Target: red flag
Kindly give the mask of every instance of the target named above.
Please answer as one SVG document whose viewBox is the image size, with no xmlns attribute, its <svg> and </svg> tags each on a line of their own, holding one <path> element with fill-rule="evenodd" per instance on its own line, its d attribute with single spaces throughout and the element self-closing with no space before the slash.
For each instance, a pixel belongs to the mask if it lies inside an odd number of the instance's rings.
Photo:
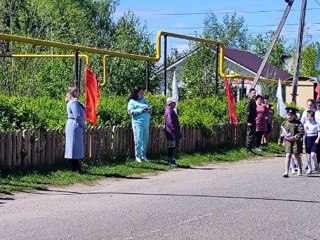
<svg viewBox="0 0 320 240">
<path fill-rule="evenodd" d="M 97 124 L 97 108 L 99 100 L 99 89 L 97 80 L 96 76 L 90 68 L 86 64 L 85 71 L 85 103 L 86 115 L 85 117 L 86 121 L 91 122 L 95 125 Z"/>
<path fill-rule="evenodd" d="M 234 101 L 234 97 L 230 86 L 228 81 L 226 77 L 224 77 L 224 82 L 226 90 L 227 100 L 228 98 L 228 103 L 229 117 L 230 123 L 235 124 L 237 124 L 238 121 L 235 109 Z"/>
<path fill-rule="evenodd" d="M 319 100 L 320 98 L 320 83 L 317 83 L 317 86 L 315 90 L 317 94 L 316 100 Z"/>
</svg>

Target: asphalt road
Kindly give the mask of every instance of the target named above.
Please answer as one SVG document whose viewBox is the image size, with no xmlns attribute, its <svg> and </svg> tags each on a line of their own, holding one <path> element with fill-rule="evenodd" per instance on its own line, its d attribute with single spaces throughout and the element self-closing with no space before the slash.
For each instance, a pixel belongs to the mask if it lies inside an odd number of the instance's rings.
<svg viewBox="0 0 320 240">
<path fill-rule="evenodd" d="M 320 174 L 315 174 L 310 177 L 306 176 L 293 176 L 287 179 L 282 178 L 284 161 L 281 157 L 271 159 L 244 161 L 232 164 L 220 164 L 188 169 L 179 169 L 157 175 L 145 175 L 128 179 L 106 179 L 90 186 L 77 185 L 69 187 L 34 193 L 24 193 L 13 196 L 0 196 L 0 239 L 102 239 L 220 239 L 260 239 L 291 239 L 320 239 Z"/>
</svg>

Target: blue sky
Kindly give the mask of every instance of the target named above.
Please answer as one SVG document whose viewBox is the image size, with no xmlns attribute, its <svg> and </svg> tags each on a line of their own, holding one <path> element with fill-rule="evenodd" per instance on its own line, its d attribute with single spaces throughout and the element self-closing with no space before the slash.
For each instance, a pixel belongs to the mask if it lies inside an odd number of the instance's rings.
<svg viewBox="0 0 320 240">
<path fill-rule="evenodd" d="M 152 0 L 120 0 L 120 4 L 117 8 L 115 15 L 116 17 L 121 15 L 125 12 L 130 10 L 140 17 L 141 20 L 146 22 L 148 28 L 152 33 L 155 41 L 156 33 L 161 30 L 171 32 L 189 35 L 194 35 L 195 31 L 202 34 L 203 22 L 206 13 L 210 10 L 214 12 L 220 20 L 227 12 L 236 12 L 238 16 L 243 16 L 247 25 L 250 34 L 255 35 L 259 33 L 263 33 L 269 30 L 275 30 L 280 20 L 287 5 L 284 0 L 211 0 L 213 1 L 205 0 L 169 0 L 156 1 Z M 320 0 L 308 0 L 306 19 L 306 25 L 309 33 L 315 41 L 320 41 Z M 301 5 L 301 0 L 295 0 L 282 34 L 286 37 L 287 42 L 292 42 L 297 36 L 298 25 Z M 169 48 L 177 47 L 180 50 L 187 47 L 188 42 L 183 40 L 175 39 L 170 38 L 168 44 Z"/>
</svg>

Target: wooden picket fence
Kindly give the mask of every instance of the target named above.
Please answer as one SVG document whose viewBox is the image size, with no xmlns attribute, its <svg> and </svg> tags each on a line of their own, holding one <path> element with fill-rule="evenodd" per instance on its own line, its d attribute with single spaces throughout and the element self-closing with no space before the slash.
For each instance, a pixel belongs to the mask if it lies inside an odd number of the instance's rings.
<svg viewBox="0 0 320 240">
<path fill-rule="evenodd" d="M 1 168 L 13 168 L 17 167 L 28 168 L 32 168 L 42 166 L 53 166 L 65 164 L 64 155 L 65 135 L 63 130 L 48 130 L 44 131 L 36 130 L 25 130 L 21 131 L 11 131 L 0 133 L 0 164 Z M 94 127 L 88 129 L 85 136 L 86 158 L 91 159 L 111 158 L 134 157 L 134 145 L 132 129 L 115 126 L 111 127 Z M 229 124 L 215 126 L 210 133 L 206 132 L 199 128 L 187 127 L 181 127 L 182 136 L 180 148 L 180 152 L 191 153 L 226 144 L 237 145 L 244 145 L 246 136 L 246 124 L 233 125 Z M 167 149 L 167 141 L 162 126 L 150 128 L 148 155 L 153 156 L 158 156 L 166 153 Z M 271 137 L 277 137 L 280 129 L 279 124 L 275 124 L 272 129 Z"/>
</svg>

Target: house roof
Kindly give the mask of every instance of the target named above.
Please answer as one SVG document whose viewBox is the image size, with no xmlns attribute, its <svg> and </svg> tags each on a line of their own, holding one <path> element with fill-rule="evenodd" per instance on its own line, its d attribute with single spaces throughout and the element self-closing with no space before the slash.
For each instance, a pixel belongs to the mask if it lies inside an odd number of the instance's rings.
<svg viewBox="0 0 320 240">
<path fill-rule="evenodd" d="M 246 51 L 228 48 L 224 48 L 224 56 L 226 60 L 230 60 L 251 71 L 254 73 L 257 73 L 261 63 L 263 59 L 251 53 Z M 262 77 L 270 79 L 277 79 L 284 80 L 289 78 L 293 76 L 292 75 L 285 71 L 271 64 L 267 63 L 261 75 Z"/>
</svg>

